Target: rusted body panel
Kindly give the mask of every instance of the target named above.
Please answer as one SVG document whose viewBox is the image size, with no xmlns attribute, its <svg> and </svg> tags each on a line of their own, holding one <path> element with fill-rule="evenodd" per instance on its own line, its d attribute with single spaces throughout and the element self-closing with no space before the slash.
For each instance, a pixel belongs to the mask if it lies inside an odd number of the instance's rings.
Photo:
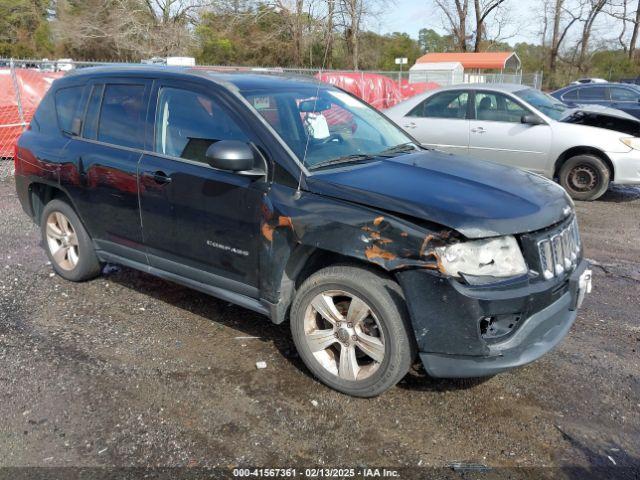
<svg viewBox="0 0 640 480">
<path fill-rule="evenodd" d="M 274 184 L 269 193 L 264 195 L 261 224 L 262 247 L 260 263 L 261 277 L 261 293 L 266 300 L 276 303 L 285 302 L 290 298 L 287 269 L 295 263 L 319 250 L 378 266 L 390 273 L 411 268 L 428 270 L 439 276 L 439 261 L 435 248 L 460 237 L 453 231 L 445 227 L 438 229 L 427 229 L 400 218 L 342 200 L 324 197 L 314 193 L 294 190 Z"/>
</svg>

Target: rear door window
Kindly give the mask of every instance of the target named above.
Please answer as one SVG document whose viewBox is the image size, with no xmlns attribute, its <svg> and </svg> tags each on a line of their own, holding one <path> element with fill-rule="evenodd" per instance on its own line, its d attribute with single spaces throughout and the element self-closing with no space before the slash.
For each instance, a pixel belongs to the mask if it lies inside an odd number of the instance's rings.
<svg viewBox="0 0 640 480">
<path fill-rule="evenodd" d="M 432 118 L 463 119 L 467 119 L 467 107 L 470 94 L 466 91 L 452 91 L 437 94 L 427 99 L 412 110 L 407 116 L 411 117 Z"/>
<path fill-rule="evenodd" d="M 579 99 L 582 100 L 594 100 L 592 101 L 608 100 L 608 91 L 607 87 L 598 86 L 590 87 L 584 87 L 579 90 Z"/>
<path fill-rule="evenodd" d="M 74 126 L 74 120 L 82 120 L 82 114 L 81 102 L 84 85 L 59 89 L 55 94 L 55 99 L 56 111 L 59 128 L 65 132 L 79 134 L 79 131 L 74 132 L 74 127 L 80 126 L 78 124 Z"/>
<path fill-rule="evenodd" d="M 145 85 L 139 84 L 107 84 L 105 86 L 99 119 L 97 139 L 103 142 L 125 147 L 142 149 L 144 145 L 144 126 L 146 110 L 145 93 Z"/>
</svg>

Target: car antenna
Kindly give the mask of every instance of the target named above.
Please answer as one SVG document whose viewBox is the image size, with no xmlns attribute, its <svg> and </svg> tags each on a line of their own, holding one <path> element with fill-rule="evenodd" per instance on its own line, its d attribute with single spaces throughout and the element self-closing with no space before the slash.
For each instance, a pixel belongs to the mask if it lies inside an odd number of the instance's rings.
<svg viewBox="0 0 640 480">
<path fill-rule="evenodd" d="M 322 82 L 322 76 L 327 60 L 329 48 L 331 42 L 329 36 L 334 33 L 327 28 L 326 41 L 322 64 L 318 74 L 317 91 L 314 100 L 314 106 L 313 110 L 315 113 L 320 89 Z M 310 138 L 310 134 L 307 129 L 307 135 L 302 163 L 303 168 L 301 168 L 297 189 L 295 193 L 295 199 L 299 199 L 301 195 L 301 184 L 303 176 L 303 170 L 306 160 Z M 327 22 L 327 27 L 331 24 L 331 22 Z"/>
</svg>

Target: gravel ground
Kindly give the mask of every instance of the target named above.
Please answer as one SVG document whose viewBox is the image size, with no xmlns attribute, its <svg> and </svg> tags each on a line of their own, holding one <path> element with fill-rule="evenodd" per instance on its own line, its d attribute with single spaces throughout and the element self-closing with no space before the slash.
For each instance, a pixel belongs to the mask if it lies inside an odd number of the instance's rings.
<svg viewBox="0 0 640 480">
<path fill-rule="evenodd" d="M 594 262 L 594 287 L 567 338 L 559 347 L 532 365 L 481 382 L 432 380 L 418 369 L 385 395 L 371 400 L 353 399 L 330 390 L 312 379 L 294 352 L 287 325 L 275 326 L 260 315 L 127 268 L 109 267 L 101 278 L 82 284 L 69 283 L 54 275 L 39 244 L 39 232 L 19 207 L 12 180 L 0 181 L 0 365 L 0 466 L 141 466 L 170 467 L 258 465 L 273 467 L 300 466 L 331 466 L 444 467 L 458 461 L 498 468 L 505 467 L 559 467 L 548 471 L 557 477 L 576 478 L 595 467 L 640 467 L 640 188 L 615 188 L 600 201 L 576 205 L 588 257 Z M 267 369 L 256 370 L 256 361 L 266 361 Z"/>
</svg>

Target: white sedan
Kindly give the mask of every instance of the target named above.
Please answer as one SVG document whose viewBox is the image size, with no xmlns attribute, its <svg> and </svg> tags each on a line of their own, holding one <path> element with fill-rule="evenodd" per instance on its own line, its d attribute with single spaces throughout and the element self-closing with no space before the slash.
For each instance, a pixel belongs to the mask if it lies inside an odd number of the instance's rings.
<svg viewBox="0 0 640 480">
<path fill-rule="evenodd" d="M 558 181 L 575 200 L 593 200 L 604 194 L 611 182 L 622 184 L 640 184 L 640 122 L 631 116 L 614 109 L 583 107 L 573 109 L 540 91 L 520 85 L 496 84 L 466 84 L 440 89 L 416 96 L 383 112 L 424 145 L 457 154 L 464 155 L 526 169 Z"/>
</svg>

